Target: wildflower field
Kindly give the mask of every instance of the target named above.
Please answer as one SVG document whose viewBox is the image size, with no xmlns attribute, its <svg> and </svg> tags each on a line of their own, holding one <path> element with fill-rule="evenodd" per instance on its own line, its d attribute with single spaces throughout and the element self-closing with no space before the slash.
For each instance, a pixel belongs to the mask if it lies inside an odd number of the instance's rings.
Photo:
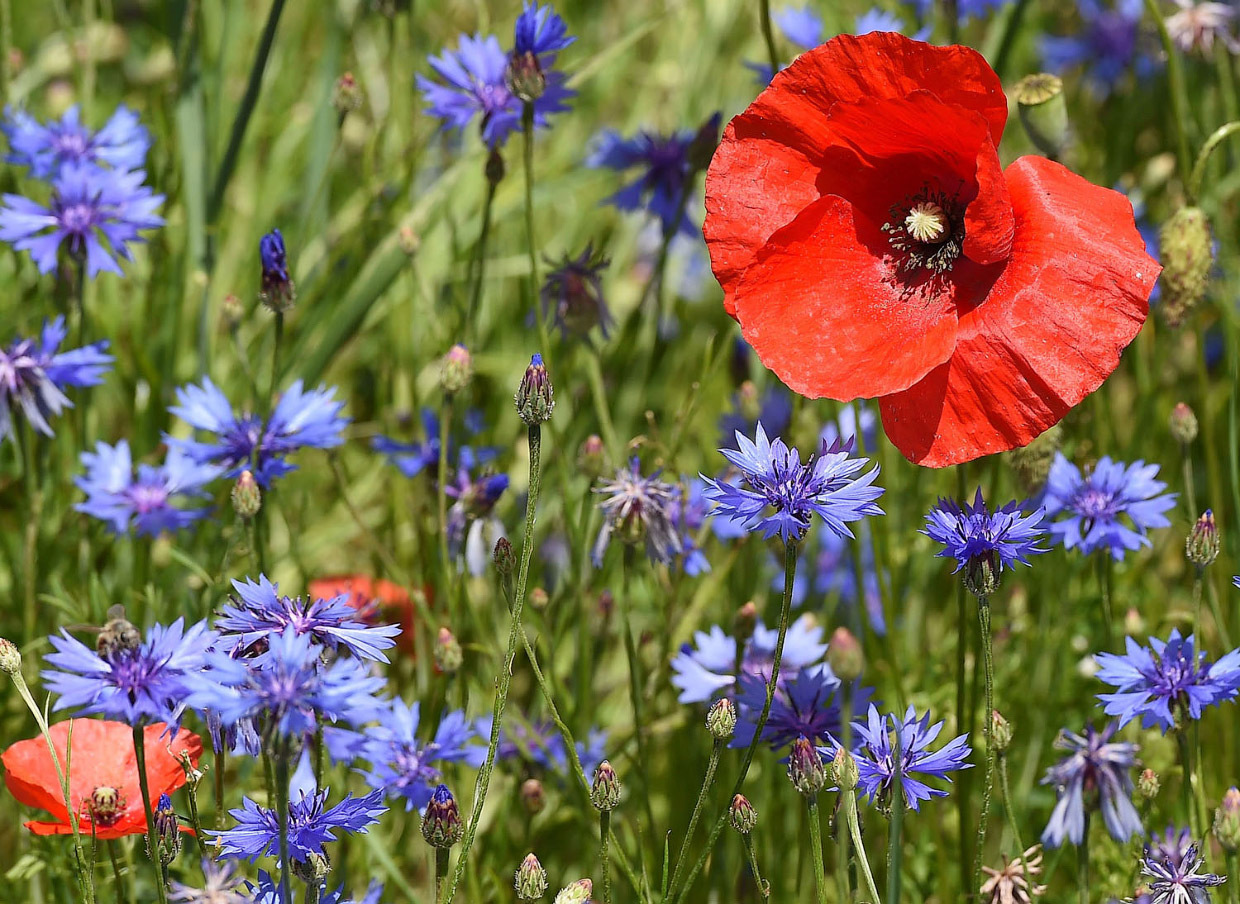
<svg viewBox="0 0 1240 904">
<path fill-rule="evenodd" d="M 0 902 L 225 904 L 846 902 L 1239 904 L 1240 900 L 1240 340 L 1240 75 L 1236 0 L 807 0 L 556 0 L 321 0 L 0 0 L 0 306 Z"/>
</svg>

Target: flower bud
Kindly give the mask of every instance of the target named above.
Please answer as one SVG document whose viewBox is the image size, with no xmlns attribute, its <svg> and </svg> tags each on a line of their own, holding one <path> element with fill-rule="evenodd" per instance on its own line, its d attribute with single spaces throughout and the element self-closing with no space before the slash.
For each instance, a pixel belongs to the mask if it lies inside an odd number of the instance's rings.
<svg viewBox="0 0 1240 904">
<path fill-rule="evenodd" d="M 991 734 L 996 750 L 1000 752 L 1007 750 L 1010 745 L 1013 735 L 1011 724 L 998 710 L 992 710 L 991 717 Z"/>
<path fill-rule="evenodd" d="M 1216 812 L 1213 827 L 1213 832 L 1221 847 L 1229 854 L 1233 854 L 1240 850 L 1240 789 L 1233 787 L 1226 792 L 1220 805 Z"/>
<path fill-rule="evenodd" d="M 419 234 L 410 226 L 406 225 L 400 228 L 398 232 L 398 245 L 405 254 L 411 257 L 417 254 L 420 249 L 421 241 Z"/>
<path fill-rule="evenodd" d="M 737 406 L 739 414 L 747 421 L 756 421 L 761 415 L 761 401 L 760 394 L 753 380 L 746 380 L 740 384 L 737 393 Z"/>
<path fill-rule="evenodd" d="M 859 770 L 855 760 L 849 751 L 841 746 L 836 749 L 831 766 L 831 778 L 834 784 L 843 792 L 851 791 L 856 788 L 859 781 Z"/>
<path fill-rule="evenodd" d="M 590 794 L 590 798 L 594 807 L 600 811 L 609 811 L 615 809 L 620 800 L 621 784 L 614 769 L 607 760 L 603 760 L 595 769 Z"/>
<path fill-rule="evenodd" d="M 340 76 L 335 85 L 333 93 L 333 106 L 342 119 L 347 113 L 360 108 L 362 104 L 363 97 L 361 89 L 352 73 L 347 71 Z"/>
<path fill-rule="evenodd" d="M 296 299 L 295 286 L 288 271 L 285 246 L 281 231 L 277 228 L 266 234 L 260 239 L 261 282 L 260 302 L 274 313 L 284 313 L 292 308 Z"/>
<path fill-rule="evenodd" d="M 19 673 L 22 661 L 20 652 L 17 646 L 6 638 L 0 637 L 0 671 L 12 676 Z"/>
<path fill-rule="evenodd" d="M 530 591 L 528 601 L 530 606 L 536 611 L 541 611 L 546 609 L 549 604 L 550 598 L 548 592 L 542 587 L 535 587 Z"/>
<path fill-rule="evenodd" d="M 1032 143 L 1042 152 L 1053 159 L 1058 157 L 1066 146 L 1069 134 L 1069 122 L 1061 78 L 1051 74 L 1039 73 L 1026 76 L 1015 85 L 1015 94 L 1019 118 Z"/>
<path fill-rule="evenodd" d="M 753 637 L 757 619 L 757 605 L 751 600 L 739 607 L 734 618 L 733 629 L 733 635 L 737 643 L 741 648 Z"/>
<path fill-rule="evenodd" d="M 1192 443 L 1197 436 L 1199 427 L 1198 421 L 1192 408 L 1184 402 L 1180 402 L 1174 407 L 1169 420 L 1170 433 L 1181 445 L 1186 446 Z"/>
<path fill-rule="evenodd" d="M 1161 787 L 1161 782 L 1159 776 L 1152 769 L 1146 768 L 1140 774 L 1136 784 L 1138 792 L 1141 798 L 1147 801 L 1152 800 L 1158 795 Z"/>
<path fill-rule="evenodd" d="M 1000 586 L 1001 562 L 996 551 L 992 550 L 985 553 L 973 555 L 969 558 L 961 572 L 961 577 L 966 589 L 979 600 L 990 597 Z"/>
<path fill-rule="evenodd" d="M 734 703 L 726 697 L 715 702 L 708 711 L 706 719 L 706 725 L 713 739 L 718 742 L 725 742 L 731 739 L 734 733 L 737 722 L 737 712 Z"/>
<path fill-rule="evenodd" d="M 433 659 L 436 670 L 440 673 L 451 676 L 459 670 L 463 662 L 463 651 L 459 642 L 451 630 L 447 626 L 439 628 L 433 652 Z"/>
<path fill-rule="evenodd" d="M 787 769 L 789 778 L 798 792 L 807 797 L 815 796 L 826 784 L 826 771 L 820 755 L 812 743 L 802 734 L 793 744 Z"/>
<path fill-rule="evenodd" d="M 833 672 L 841 681 L 846 683 L 854 681 L 861 675 L 864 665 L 863 651 L 857 638 L 846 628 L 841 626 L 834 631 L 829 642 L 827 652 L 827 661 Z"/>
<path fill-rule="evenodd" d="M 575 881 L 562 889 L 555 897 L 553 904 L 591 904 L 592 884 L 591 879 L 584 878 Z"/>
<path fill-rule="evenodd" d="M 598 435 L 590 435 L 582 444 L 579 450 L 577 458 L 577 467 L 589 480 L 593 481 L 598 479 L 607 469 L 606 453 L 603 441 Z"/>
<path fill-rule="evenodd" d="M 536 353 L 532 357 L 514 397 L 515 406 L 523 422 L 530 426 L 537 426 L 549 420 L 554 409 L 553 388 L 549 379 L 541 354 Z"/>
<path fill-rule="evenodd" d="M 492 559 L 496 571 L 502 576 L 510 576 L 515 572 L 517 563 L 514 550 L 510 541 L 505 537 L 500 537 L 496 542 L 493 550 Z"/>
<path fill-rule="evenodd" d="M 422 819 L 422 834 L 428 844 L 436 848 L 447 848 L 457 843 L 462 836 L 464 827 L 460 817 L 458 805 L 448 788 L 440 783 L 433 793 Z"/>
<path fill-rule="evenodd" d="M 441 360 L 440 381 L 440 387 L 445 393 L 450 395 L 458 393 L 465 389 L 471 381 L 473 376 L 473 369 L 472 358 L 467 348 L 459 343 L 452 346 Z"/>
<path fill-rule="evenodd" d="M 510 93 L 524 103 L 533 103 L 543 96 L 546 89 L 546 78 L 538 59 L 534 53 L 527 51 L 523 53 L 512 53 L 505 72 L 505 81 Z"/>
<path fill-rule="evenodd" d="M 261 508 L 262 494 L 251 471 L 243 470 L 232 488 L 230 496 L 234 511 L 237 516 L 247 521 L 255 517 Z"/>
<path fill-rule="evenodd" d="M 1164 267 L 1160 279 L 1162 290 L 1160 307 L 1169 326 L 1178 327 L 1204 297 L 1214 256 L 1209 222 L 1204 212 L 1197 206 L 1179 208 L 1161 227 L 1159 236 L 1161 261 Z"/>
<path fill-rule="evenodd" d="M 546 872 L 535 855 L 531 851 L 524 859 L 516 872 L 514 884 L 519 901 L 535 901 L 543 897 L 548 887 L 548 881 Z"/>
<path fill-rule="evenodd" d="M 240 298 L 236 294 L 230 293 L 224 297 L 221 306 L 221 318 L 225 328 L 231 332 L 237 330 L 244 318 L 244 308 Z"/>
<path fill-rule="evenodd" d="M 161 794 L 153 813 L 159 862 L 166 865 L 172 862 L 179 853 L 181 846 L 181 840 L 177 817 L 168 794 Z"/>
<path fill-rule="evenodd" d="M 1036 495 L 1045 484 L 1049 471 L 1062 442 L 1063 431 L 1061 425 L 1054 425 L 1025 446 L 1010 451 L 1007 455 L 1009 463 L 1023 491 L 1030 496 Z"/>
<path fill-rule="evenodd" d="M 522 802 L 527 812 L 531 815 L 536 815 L 545 809 L 546 799 L 543 783 L 537 778 L 529 778 L 523 782 L 520 791 Z"/>
<path fill-rule="evenodd" d="M 1207 509 L 1196 521 L 1186 541 L 1186 554 L 1189 561 L 1201 568 L 1209 565 L 1218 557 L 1220 549 L 1220 540 L 1211 509 Z"/>
<path fill-rule="evenodd" d="M 1146 630 L 1146 623 L 1144 619 L 1136 608 L 1130 607 L 1125 614 L 1123 622 L 1123 628 L 1126 636 L 1131 636 L 1135 637 L 1144 634 Z"/>
<path fill-rule="evenodd" d="M 729 814 L 731 827 L 740 834 L 745 835 L 750 834 L 757 825 L 758 811 L 743 794 L 736 794 L 732 801 Z"/>
</svg>

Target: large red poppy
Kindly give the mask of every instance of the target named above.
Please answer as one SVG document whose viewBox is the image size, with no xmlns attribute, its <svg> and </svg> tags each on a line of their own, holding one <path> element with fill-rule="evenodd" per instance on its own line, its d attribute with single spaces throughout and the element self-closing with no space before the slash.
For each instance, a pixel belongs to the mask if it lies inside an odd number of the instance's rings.
<svg viewBox="0 0 1240 904">
<path fill-rule="evenodd" d="M 73 719 L 50 725 L 50 734 L 61 766 L 69 765 L 70 800 L 77 809 L 80 832 L 103 840 L 147 832 L 131 727 L 125 723 L 87 719 Z M 0 757 L 4 767 L 4 780 L 10 792 L 21 804 L 50 812 L 53 821 L 30 821 L 24 825 L 36 835 L 70 834 L 72 830 L 56 770 L 42 735 L 12 744 Z M 196 768 L 203 749 L 200 737 L 182 728 L 174 735 L 165 736 L 166 724 L 158 723 L 144 728 L 144 749 L 149 790 L 153 805 L 161 794 L 169 794 L 186 783 L 186 775 L 176 756 L 185 751 Z M 70 759 L 65 757 L 72 725 Z"/>
<path fill-rule="evenodd" d="M 358 611 L 359 618 L 370 624 L 399 624 L 402 630 L 397 639 L 397 647 L 411 653 L 413 649 L 413 603 L 409 592 L 398 584 L 384 579 L 375 579 L 363 574 L 324 577 L 311 581 L 308 588 L 312 598 L 329 599 L 342 595 L 348 595 L 347 604 Z M 423 590 L 429 594 L 430 587 Z"/>
<path fill-rule="evenodd" d="M 1000 80 L 978 53 L 962 46 L 936 47 L 889 32 L 839 37 L 799 57 L 727 128 L 707 173 L 705 234 L 727 309 L 759 356 L 790 388 L 808 397 L 878 398 L 887 436 L 912 462 L 941 467 L 1024 445 L 1055 423 L 1106 379 L 1146 319 L 1149 295 L 1161 268 L 1145 252 L 1127 199 L 1041 157 L 1021 157 L 1003 170 L 996 150 L 1008 115 Z"/>
</svg>

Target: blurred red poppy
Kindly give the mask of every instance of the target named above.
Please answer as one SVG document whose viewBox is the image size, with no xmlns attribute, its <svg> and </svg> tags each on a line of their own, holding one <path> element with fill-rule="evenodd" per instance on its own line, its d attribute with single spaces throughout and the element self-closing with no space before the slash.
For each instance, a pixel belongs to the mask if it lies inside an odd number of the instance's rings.
<svg viewBox="0 0 1240 904">
<path fill-rule="evenodd" d="M 360 574 L 323 577 L 309 582 L 309 592 L 312 597 L 327 599 L 342 595 L 348 595 L 347 604 L 357 610 L 360 619 L 371 624 L 399 624 L 402 630 L 397 639 L 397 647 L 411 653 L 413 649 L 413 603 L 409 592 L 398 584 L 384 579 L 377 579 Z"/>
<path fill-rule="evenodd" d="M 50 734 L 62 769 L 68 762 L 70 801 L 76 806 L 82 835 L 108 839 L 147 832 L 131 727 L 125 723 L 87 719 L 73 719 L 50 725 Z M 72 831 L 56 769 L 42 735 L 13 744 L 0 756 L 7 788 L 22 805 L 49 811 L 54 821 L 30 821 L 24 825 L 36 835 L 68 834 Z M 176 756 L 186 753 L 195 768 L 203 751 L 200 737 L 184 729 L 165 737 L 166 724 L 159 723 L 144 727 L 146 770 L 152 802 L 186 784 L 186 774 Z M 71 725 L 72 733 L 70 756 L 66 756 Z"/>
<path fill-rule="evenodd" d="M 727 309 L 762 360 L 792 389 L 808 397 L 877 398 L 889 439 L 913 462 L 937 467 L 1024 445 L 1055 423 L 1106 379 L 1145 320 L 1159 265 L 1145 253 L 1128 200 L 1117 192 L 1093 185 L 1054 161 L 1028 155 L 1002 169 L 997 150 L 1008 112 L 999 79 L 980 55 L 965 46 L 935 47 L 891 32 L 841 36 L 799 57 L 727 128 L 707 174 L 705 234 Z"/>
</svg>

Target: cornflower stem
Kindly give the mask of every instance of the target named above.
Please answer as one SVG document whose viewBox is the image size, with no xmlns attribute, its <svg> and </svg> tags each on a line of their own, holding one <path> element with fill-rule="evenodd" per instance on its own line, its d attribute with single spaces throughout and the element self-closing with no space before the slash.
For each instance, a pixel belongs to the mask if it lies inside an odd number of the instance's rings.
<svg viewBox="0 0 1240 904">
<path fill-rule="evenodd" d="M 24 527 L 23 538 L 22 586 L 23 592 L 23 641 L 28 642 L 34 639 L 37 621 L 38 543 L 43 506 L 43 493 L 34 463 L 36 456 L 30 455 L 30 426 L 21 422 L 13 432 L 16 436 L 22 463 L 23 479 L 26 492 L 29 516 Z"/>
<path fill-rule="evenodd" d="M 1185 492 L 1184 496 L 1190 522 L 1194 522 L 1200 513 L 1196 507 L 1194 474 L 1190 444 L 1180 444 L 1183 476 Z"/>
<path fill-rule="evenodd" d="M 967 673 L 968 629 L 967 592 L 962 581 L 958 581 L 956 589 L 957 601 L 957 640 L 956 697 L 957 732 L 971 733 L 971 716 L 969 708 Z M 968 783 L 962 775 L 959 789 L 955 796 L 960 838 L 959 865 L 961 889 L 968 889 L 971 876 L 969 844 L 969 804 Z M 958 498 L 965 499 L 962 476 L 960 483 L 962 488 Z M 958 466 L 962 473 L 963 466 Z"/>
<path fill-rule="evenodd" d="M 275 773 L 275 795 L 279 833 L 280 893 L 282 901 L 289 901 L 289 881 L 291 873 L 290 866 L 288 834 L 289 810 L 290 754 L 286 745 L 281 742 L 277 746 L 274 765 Z"/>
<path fill-rule="evenodd" d="M 278 388 L 280 361 L 284 334 L 285 316 L 283 311 L 277 311 L 275 315 L 271 378 L 269 389 L 269 416 L 275 407 Z"/>
<path fill-rule="evenodd" d="M 704 849 L 680 889 L 673 886 L 669 891 L 670 900 L 676 904 L 692 886 L 697 875 L 701 872 L 718 838 L 729 818 L 730 802 L 735 795 L 741 793 L 768 718 L 778 680 L 788 626 L 796 572 L 799 545 L 798 541 L 785 541 L 784 572 L 784 588 L 775 647 L 773 652 L 771 675 L 767 684 L 765 701 L 756 724 L 753 737 L 746 750 L 738 776 L 724 809 L 717 819 Z"/>
<path fill-rule="evenodd" d="M 133 740 L 135 755 L 135 762 L 138 773 L 140 790 L 144 808 L 147 830 L 148 855 L 155 864 L 157 871 L 156 883 L 160 902 L 167 902 L 167 880 L 165 871 L 161 863 L 157 834 L 154 821 L 148 778 L 146 768 L 144 734 L 143 726 L 140 724 L 133 727 Z"/>
<path fill-rule="evenodd" d="M 760 24 L 773 74 L 780 70 L 778 55 L 775 44 L 770 8 L 770 0 L 760 0 Z"/>
<path fill-rule="evenodd" d="M 997 764 L 1000 788 L 1003 799 L 1008 822 L 1023 868 L 1025 847 L 1015 815 L 1014 806 L 1014 800 L 1010 790 L 1009 773 L 1006 754 L 1000 751 L 997 757 Z"/>
<path fill-rule="evenodd" d="M 447 878 L 450 855 L 450 848 L 444 847 L 435 847 L 435 868 L 433 902 L 440 902 L 443 898 L 444 885 Z"/>
<path fill-rule="evenodd" d="M 485 270 L 486 254 L 489 240 L 496 183 L 487 178 L 488 186 L 483 208 L 482 223 L 471 266 L 471 281 L 469 307 L 464 332 L 474 342 L 478 336 L 478 316 Z"/>
<path fill-rule="evenodd" d="M 1201 632 L 1202 622 L 1201 618 L 1202 608 L 1204 568 L 1197 564 L 1194 569 L 1193 600 L 1193 632 L 1197 639 L 1197 643 L 1200 644 L 1202 636 Z"/>
<path fill-rule="evenodd" d="M 1178 50 L 1168 30 L 1156 0 L 1145 0 L 1145 8 L 1156 26 L 1167 60 L 1168 83 L 1172 110 L 1176 128 L 1177 154 L 1181 178 L 1191 185 L 1191 158 L 1189 144 L 1190 123 L 1188 94 L 1182 64 Z"/>
<path fill-rule="evenodd" d="M 586 361 L 587 379 L 589 383 L 595 412 L 606 448 L 614 463 L 620 461 L 622 448 L 611 417 L 603 377 L 601 363 L 601 351 L 595 343 L 587 342 L 589 348 Z"/>
<path fill-rule="evenodd" d="M 48 724 L 41 710 L 34 700 L 19 668 L 10 675 L 18 693 L 34 717 L 47 746 L 52 761 L 56 771 L 63 799 L 65 803 L 74 842 L 75 863 L 80 893 L 84 900 L 91 904 L 95 901 L 92 872 L 87 868 L 87 861 L 81 842 L 81 835 L 77 810 L 72 802 L 67 772 L 68 762 L 63 769 L 50 734 Z M 71 755 L 67 746 L 66 757 Z"/>
<path fill-rule="evenodd" d="M 837 900 L 843 904 L 852 901 L 849 877 L 849 838 L 846 820 L 841 823 L 841 802 L 837 801 L 836 811 L 833 817 L 833 827 L 836 845 L 836 890 Z"/>
<path fill-rule="evenodd" d="M 1113 648 L 1114 633 L 1113 628 L 1112 595 L 1113 561 L 1109 554 L 1099 552 L 1095 557 L 1101 604 L 1105 649 L 1109 650 Z"/>
<path fill-rule="evenodd" d="M 227 756 L 227 748 L 221 748 L 215 755 L 213 783 L 216 825 L 216 829 L 222 829 L 225 824 L 224 789 Z"/>
<path fill-rule="evenodd" d="M 892 753 L 893 773 L 891 809 L 888 837 L 887 866 L 887 892 L 888 904 L 898 904 L 901 892 L 902 831 L 903 815 L 905 804 L 903 789 L 903 747 L 902 731 L 896 730 L 893 734 L 893 746 Z"/>
<path fill-rule="evenodd" d="M 599 810 L 600 834 L 600 861 L 601 867 L 604 904 L 611 904 L 612 898 L 610 871 L 609 839 L 611 834 L 610 827 L 610 810 Z"/>
<path fill-rule="evenodd" d="M 1240 904 L 1240 882 L 1236 881 L 1236 877 L 1240 876 L 1240 854 L 1234 851 L 1226 854 L 1227 874 L 1233 880 L 1228 885 L 1228 898 L 1229 904 Z"/>
<path fill-rule="evenodd" d="M 818 797 L 815 793 L 807 798 L 807 803 L 812 852 L 812 857 L 817 904 L 826 904 L 826 888 L 825 869 L 824 865 Z"/>
<path fill-rule="evenodd" d="M 539 299 L 540 284 L 533 212 L 533 195 L 534 173 L 533 169 L 534 125 L 534 105 L 530 102 L 524 102 L 522 111 L 524 188 L 525 198 L 525 222 L 530 274 L 530 301 L 533 306 L 537 325 L 541 350 L 549 369 L 551 365 L 549 335 L 544 311 Z"/>
<path fill-rule="evenodd" d="M 770 899 L 770 884 L 762 878 L 760 873 L 752 834 L 746 833 L 743 837 L 743 844 L 754 880 L 761 896 L 765 899 Z"/>
<path fill-rule="evenodd" d="M 453 395 L 446 394 L 440 411 L 439 428 L 439 452 L 438 456 L 436 489 L 440 535 L 440 555 L 445 591 L 449 613 L 449 620 L 455 623 L 454 612 L 456 598 L 452 591 L 452 568 L 449 547 L 449 531 L 447 511 L 447 497 L 446 493 L 448 464 L 449 432 L 451 428 L 453 413 Z"/>
<path fill-rule="evenodd" d="M 631 588 L 631 574 L 633 569 L 634 547 L 628 544 L 624 548 L 622 567 L 622 587 L 618 604 L 628 669 L 629 691 L 634 721 L 634 733 L 638 750 L 638 770 L 645 792 L 643 796 L 648 824 L 655 825 L 652 808 L 652 794 L 647 770 L 650 762 L 644 729 L 643 696 L 641 688 L 641 669 L 631 622 L 632 597 Z"/>
<path fill-rule="evenodd" d="M 991 622 L 991 615 L 988 598 L 984 596 L 977 596 L 981 646 L 983 654 L 985 709 L 983 715 L 983 733 L 985 741 L 986 770 L 981 807 L 978 821 L 977 842 L 975 851 L 972 889 L 979 888 L 981 884 L 982 866 L 993 786 L 996 757 L 993 732 L 994 694 L 994 675 Z"/>
<path fill-rule="evenodd" d="M 676 860 L 669 889 L 674 889 L 677 885 L 681 870 L 684 864 L 684 856 L 692 842 L 698 822 L 710 791 L 713 786 L 718 765 L 723 746 L 723 741 L 715 740 L 700 791 L 683 841 Z"/>
<path fill-rule="evenodd" d="M 1084 822 L 1082 840 L 1077 850 L 1078 861 L 1077 866 L 1078 904 L 1090 904 L 1090 878 L 1089 845 L 1090 811 L 1086 807 L 1084 815 Z"/>
<path fill-rule="evenodd" d="M 322 884 L 322 880 L 315 879 L 306 881 L 305 904 L 319 904 L 321 896 Z"/>
<path fill-rule="evenodd" d="M 521 617 L 526 598 L 529 570 L 534 543 L 535 514 L 541 483 L 541 426 L 533 425 L 528 428 L 530 470 L 525 529 L 515 600 L 512 607 L 508 643 L 504 661 L 496 680 L 498 686 L 494 703 L 492 726 L 486 757 L 476 781 L 474 804 L 469 823 L 463 838 L 457 864 L 450 881 L 444 902 L 450 904 L 465 871 L 469 853 L 474 843 L 495 761 L 503 715 L 509 692 L 517 645 L 522 635 Z"/>
<path fill-rule="evenodd" d="M 107 842 L 109 858 L 112 869 L 114 882 L 116 890 L 116 899 L 119 904 L 125 904 L 128 900 L 128 895 L 126 886 L 122 879 L 122 873 L 119 861 L 117 855 L 117 841 L 113 839 Z"/>
<path fill-rule="evenodd" d="M 861 834 L 858 813 L 855 789 L 841 789 L 840 794 L 841 807 L 844 811 L 845 818 L 852 843 L 857 855 L 857 860 L 860 866 L 864 883 L 864 891 L 869 897 L 872 904 L 882 904 L 868 860 Z"/>
<path fill-rule="evenodd" d="M 1199 151 L 1190 175 L 1188 189 L 1189 197 L 1195 200 L 1199 198 L 1205 175 L 1206 166 L 1212 153 L 1225 139 L 1240 131 L 1240 121 L 1233 121 L 1225 124 L 1216 129 L 1206 140 Z"/>
<path fill-rule="evenodd" d="M 1182 790 L 1183 804 L 1187 812 L 1188 821 L 1194 838 L 1203 838 L 1203 829 L 1198 819 L 1198 811 L 1194 799 L 1196 788 L 1196 777 L 1194 773 L 1191 745 L 1187 730 L 1182 726 L 1174 729 L 1176 736 L 1182 771 Z"/>
</svg>

